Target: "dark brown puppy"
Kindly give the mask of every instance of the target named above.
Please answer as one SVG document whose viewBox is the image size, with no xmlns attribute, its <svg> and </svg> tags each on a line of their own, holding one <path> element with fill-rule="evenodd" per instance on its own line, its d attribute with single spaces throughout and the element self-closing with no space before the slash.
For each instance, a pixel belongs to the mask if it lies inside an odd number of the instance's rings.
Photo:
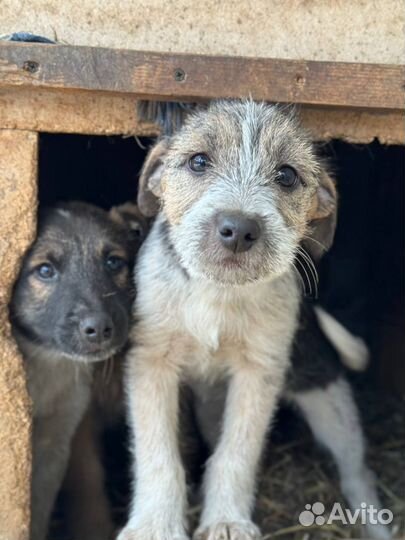
<svg viewBox="0 0 405 540">
<path fill-rule="evenodd" d="M 14 334 L 25 359 L 29 390 L 33 404 L 33 456 L 31 540 L 43 540 L 46 536 L 50 514 L 68 462 L 71 439 L 90 402 L 94 363 L 111 357 L 126 345 L 131 319 L 130 313 L 133 296 L 131 272 L 135 255 L 140 242 L 133 230 L 127 214 L 128 208 L 115 210 L 109 213 L 85 203 L 66 203 L 40 212 L 37 239 L 25 256 L 10 307 L 10 313 Z"/>
</svg>

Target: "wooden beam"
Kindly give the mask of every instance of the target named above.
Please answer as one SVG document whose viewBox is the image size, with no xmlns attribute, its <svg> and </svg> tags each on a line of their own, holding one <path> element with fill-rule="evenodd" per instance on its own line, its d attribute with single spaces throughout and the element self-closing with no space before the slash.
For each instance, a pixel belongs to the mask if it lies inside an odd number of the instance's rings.
<svg viewBox="0 0 405 540">
<path fill-rule="evenodd" d="M 61 133 L 104 135 L 122 135 L 155 136 L 160 131 L 156 125 L 139 121 L 136 112 L 136 101 L 132 95 L 112 94 L 103 94 L 91 92 L 62 92 L 55 90 L 38 89 L 34 92 L 29 88 L 17 88 L 0 89 L 0 129 L 11 129 Z M 396 111 L 388 111 L 380 112 L 369 110 L 301 106 L 300 113 L 302 123 L 311 133 L 315 140 L 343 139 L 353 143 L 368 143 L 376 138 L 383 144 L 405 144 L 405 125 L 403 113 Z"/>
<path fill-rule="evenodd" d="M 61 45 L 21 44 L 3 42 L 0 46 L 0 87 L 24 87 L 73 91 L 92 91 L 119 94 L 132 94 L 137 98 L 185 100 L 194 100 L 218 98 L 234 98 L 250 96 L 254 99 L 276 102 L 293 102 L 308 105 L 326 106 L 380 110 L 405 110 L 405 79 L 404 66 L 394 65 L 308 61 L 171 54 Z"/>
<path fill-rule="evenodd" d="M 90 92 L 63 92 L 52 90 L 21 88 L 0 89 L 0 129 L 19 129 L 55 133 L 91 134 L 100 135 L 124 135 L 153 136 L 158 134 L 159 130 L 156 125 L 139 121 L 137 115 L 137 102 L 132 96 L 118 94 L 105 94 Z"/>
<path fill-rule="evenodd" d="M 11 334 L 8 305 L 14 283 L 19 271 L 21 258 L 35 236 L 37 199 L 37 169 L 38 135 L 32 132 L 16 130 L 0 130 L 0 266 L 1 270 L 0 281 L 0 469 L 0 540 L 26 540 L 29 536 L 29 524 L 31 457 L 31 405 L 28 396 L 23 361 Z"/>
</svg>

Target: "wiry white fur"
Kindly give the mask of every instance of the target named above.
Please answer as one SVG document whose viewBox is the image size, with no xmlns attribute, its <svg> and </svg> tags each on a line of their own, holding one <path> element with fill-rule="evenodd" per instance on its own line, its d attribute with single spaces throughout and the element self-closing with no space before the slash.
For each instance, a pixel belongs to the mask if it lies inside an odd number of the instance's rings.
<svg viewBox="0 0 405 540">
<path fill-rule="evenodd" d="M 120 539 L 145 538 L 164 540 L 185 537 L 184 511 L 185 505 L 184 475 L 180 462 L 177 439 L 177 409 L 179 380 L 211 380 L 226 375 L 231 379 L 221 440 L 207 468 L 205 483 L 205 504 L 198 535 L 213 528 L 232 526 L 250 531 L 248 538 L 254 537 L 258 530 L 249 522 L 253 500 L 255 471 L 263 441 L 280 391 L 288 364 L 291 340 L 295 329 L 299 295 L 297 284 L 292 271 L 272 280 L 241 287 L 225 287 L 206 280 L 185 277 L 182 269 L 164 256 L 165 246 L 159 236 L 159 218 L 141 252 L 137 273 L 138 295 L 136 305 L 140 321 L 132 337 L 139 344 L 129 355 L 127 390 L 136 442 L 135 479 L 135 499 L 127 529 L 120 535 Z"/>
<path fill-rule="evenodd" d="M 369 361 L 369 351 L 363 339 L 352 334 L 330 314 L 324 310 L 319 306 L 314 307 L 320 327 L 339 353 L 342 363 L 350 369 L 357 371 L 362 371 L 366 369 Z"/>
</svg>

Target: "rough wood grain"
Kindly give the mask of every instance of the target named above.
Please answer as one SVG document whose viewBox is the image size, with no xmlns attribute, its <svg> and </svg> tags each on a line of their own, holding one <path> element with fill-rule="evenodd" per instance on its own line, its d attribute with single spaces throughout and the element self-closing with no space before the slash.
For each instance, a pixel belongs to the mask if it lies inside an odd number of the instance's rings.
<svg viewBox="0 0 405 540">
<path fill-rule="evenodd" d="M 158 131 L 156 125 L 139 122 L 136 113 L 136 101 L 133 97 L 118 95 L 109 95 L 91 92 L 59 92 L 52 90 L 34 89 L 0 89 L 0 128 L 29 130 L 56 133 L 66 133 L 108 135 L 130 135 L 145 136 L 156 135 Z"/>
<path fill-rule="evenodd" d="M 0 130 L 0 293 L 0 483 L 0 540 L 28 540 L 30 479 L 31 464 L 30 453 L 30 406 L 27 394 L 23 364 L 11 335 L 8 319 L 8 305 L 12 288 L 18 272 L 21 258 L 34 236 L 36 219 L 36 188 L 38 135 L 32 132 Z"/>
<path fill-rule="evenodd" d="M 111 95 L 89 92 L 72 93 L 38 89 L 34 91 L 24 88 L 17 89 L 0 89 L 0 128 L 29 130 L 56 133 L 88 134 L 97 135 L 124 135 L 153 136 L 158 134 L 158 126 L 138 121 L 136 113 L 136 101 L 132 96 Z M 314 139 L 323 141 L 338 138 L 354 143 L 368 143 L 376 138 L 383 144 L 405 144 L 405 124 L 403 114 L 395 111 L 383 112 L 364 111 L 349 109 L 334 109 L 322 107 L 301 107 L 302 124 L 311 131 Z"/>
<path fill-rule="evenodd" d="M 33 87 L 66 91 L 93 91 L 120 94 L 132 94 L 138 98 L 165 99 L 197 99 L 250 96 L 254 99 L 279 102 L 292 102 L 309 105 L 323 105 L 348 108 L 357 107 L 376 110 L 403 110 L 405 106 L 405 87 L 404 66 L 376 64 L 326 62 L 170 54 L 59 45 L 1 43 L 0 48 L 0 87 Z"/>
</svg>

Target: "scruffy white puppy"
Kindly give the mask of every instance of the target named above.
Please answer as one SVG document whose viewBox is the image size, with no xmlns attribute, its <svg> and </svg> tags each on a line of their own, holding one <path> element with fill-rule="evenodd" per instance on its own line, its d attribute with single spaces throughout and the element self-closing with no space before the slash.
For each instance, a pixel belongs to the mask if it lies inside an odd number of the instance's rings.
<svg viewBox="0 0 405 540">
<path fill-rule="evenodd" d="M 255 486 L 255 474 L 266 431 L 277 403 L 289 365 L 290 349 L 295 330 L 300 298 L 300 287 L 293 263 L 302 243 L 307 242 L 306 249 L 317 253 L 332 242 L 335 219 L 336 196 L 334 185 L 317 158 L 310 140 L 292 113 L 277 107 L 248 101 L 219 101 L 191 115 L 177 134 L 158 143 L 147 158 L 142 174 L 139 199 L 140 209 L 150 215 L 160 210 L 149 236 L 141 249 L 135 280 L 138 293 L 135 310 L 136 324 L 132 334 L 135 345 L 129 353 L 126 385 L 128 394 L 130 419 L 135 439 L 134 454 L 135 493 L 129 521 L 118 540 L 177 540 L 187 538 L 185 517 L 186 497 L 185 480 L 177 441 L 179 384 L 184 381 L 200 386 L 222 378 L 230 380 L 221 436 L 205 473 L 205 499 L 200 524 L 194 538 L 214 540 L 259 538 L 260 532 L 251 520 Z"/>
</svg>

